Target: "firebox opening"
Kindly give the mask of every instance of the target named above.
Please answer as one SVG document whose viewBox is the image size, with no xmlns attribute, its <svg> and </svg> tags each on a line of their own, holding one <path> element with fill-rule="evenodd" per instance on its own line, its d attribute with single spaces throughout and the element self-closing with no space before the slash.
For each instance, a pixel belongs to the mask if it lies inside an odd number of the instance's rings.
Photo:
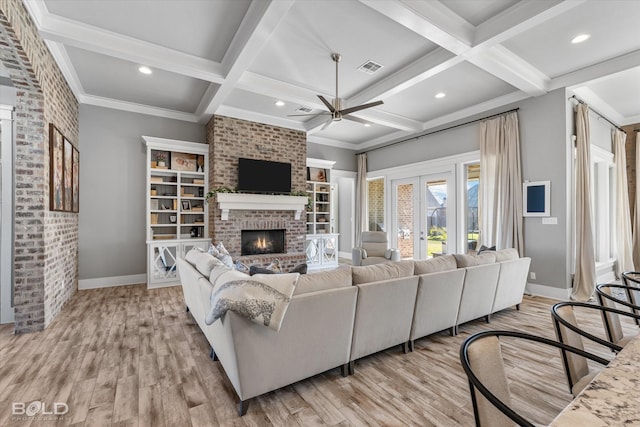
<svg viewBox="0 0 640 427">
<path fill-rule="evenodd" d="M 241 230 L 241 255 L 273 254 L 274 253 L 285 253 L 285 229 L 276 229 L 274 230 Z"/>
</svg>

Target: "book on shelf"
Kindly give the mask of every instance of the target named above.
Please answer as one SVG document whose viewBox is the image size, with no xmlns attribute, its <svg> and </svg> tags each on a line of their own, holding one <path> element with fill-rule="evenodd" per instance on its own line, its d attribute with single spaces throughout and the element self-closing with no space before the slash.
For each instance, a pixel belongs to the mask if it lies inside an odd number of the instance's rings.
<svg viewBox="0 0 640 427">
<path fill-rule="evenodd" d="M 204 212 L 203 207 L 199 206 L 193 206 L 191 209 L 192 212 Z"/>
<path fill-rule="evenodd" d="M 156 213 L 152 213 L 150 217 L 150 220 L 151 224 L 157 224 L 158 222 L 158 214 Z"/>
<path fill-rule="evenodd" d="M 204 183 L 204 179 L 193 179 L 193 184 L 203 185 Z"/>
<path fill-rule="evenodd" d="M 150 177 L 150 182 L 153 183 L 161 183 L 163 182 L 163 178 L 161 177 L 154 176 Z"/>
</svg>

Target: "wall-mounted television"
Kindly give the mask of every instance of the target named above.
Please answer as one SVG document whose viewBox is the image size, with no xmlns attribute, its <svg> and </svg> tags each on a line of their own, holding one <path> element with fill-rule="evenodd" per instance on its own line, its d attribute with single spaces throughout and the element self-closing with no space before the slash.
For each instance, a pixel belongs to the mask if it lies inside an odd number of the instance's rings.
<svg viewBox="0 0 640 427">
<path fill-rule="evenodd" d="M 239 158 L 238 165 L 238 191 L 242 192 L 261 193 L 291 193 L 291 164 L 289 163 L 260 160 L 244 158 Z"/>
</svg>

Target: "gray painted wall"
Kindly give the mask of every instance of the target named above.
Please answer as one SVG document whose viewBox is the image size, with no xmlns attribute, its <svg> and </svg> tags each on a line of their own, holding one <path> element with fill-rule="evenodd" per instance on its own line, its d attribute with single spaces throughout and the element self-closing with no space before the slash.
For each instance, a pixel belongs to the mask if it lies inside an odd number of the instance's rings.
<svg viewBox="0 0 640 427">
<path fill-rule="evenodd" d="M 317 144 L 307 141 L 307 157 L 311 158 L 335 161 L 334 169 L 349 171 L 357 171 L 357 164 L 355 155 L 355 151 L 347 149 Z"/>
<path fill-rule="evenodd" d="M 544 180 L 551 180 L 551 215 L 558 218 L 558 225 L 542 225 L 541 218 L 524 218 L 525 255 L 532 258 L 531 271 L 536 272 L 536 280 L 529 280 L 534 283 L 564 289 L 571 287 L 571 276 L 569 258 L 569 204 L 571 195 L 567 188 L 570 183 L 570 175 L 567 170 L 568 158 L 570 154 L 570 140 L 568 131 L 567 94 L 565 89 L 559 89 L 546 95 L 522 101 L 466 119 L 465 122 L 506 111 L 513 108 L 519 108 L 518 114 L 519 118 L 522 156 L 522 172 L 523 180 L 535 181 Z M 377 170 L 419 162 L 479 150 L 479 123 L 473 123 L 371 151 L 368 155 L 368 170 Z M 463 123 L 461 121 L 448 126 Z"/>
<path fill-rule="evenodd" d="M 152 136 L 198 142 L 205 142 L 205 129 L 203 125 L 80 104 L 80 203 L 79 226 L 79 280 L 139 274 L 146 273 L 145 213 L 146 153 L 141 136 Z"/>
</svg>

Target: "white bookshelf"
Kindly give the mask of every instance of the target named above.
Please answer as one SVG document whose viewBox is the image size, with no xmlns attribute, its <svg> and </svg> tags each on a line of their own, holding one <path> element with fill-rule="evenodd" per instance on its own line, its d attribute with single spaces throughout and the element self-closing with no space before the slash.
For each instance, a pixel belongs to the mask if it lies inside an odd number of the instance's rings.
<svg viewBox="0 0 640 427">
<path fill-rule="evenodd" d="M 174 260 L 184 254 L 194 246 L 206 249 L 210 243 L 208 227 L 208 211 L 204 196 L 208 187 L 208 145 L 199 143 L 153 137 L 143 136 L 146 149 L 146 229 L 147 257 L 147 286 L 151 288 L 174 285 L 179 282 Z"/>
</svg>

